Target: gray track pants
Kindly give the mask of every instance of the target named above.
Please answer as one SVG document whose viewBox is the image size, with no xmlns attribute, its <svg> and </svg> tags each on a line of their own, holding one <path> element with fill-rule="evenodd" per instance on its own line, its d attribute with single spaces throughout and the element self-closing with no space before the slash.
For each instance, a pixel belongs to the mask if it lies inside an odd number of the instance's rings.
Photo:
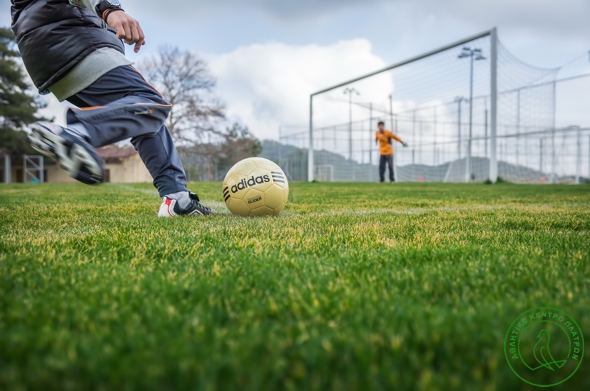
<svg viewBox="0 0 590 391">
<path fill-rule="evenodd" d="M 389 178 L 391 182 L 395 181 L 394 177 L 393 162 L 393 155 L 391 154 L 389 155 L 380 155 L 379 174 L 380 178 L 380 182 L 384 182 L 385 171 L 386 169 L 386 164 L 389 171 Z"/>
<path fill-rule="evenodd" d="M 88 88 L 67 99 L 71 103 L 81 108 L 69 110 L 67 114 L 68 124 L 81 123 L 87 128 L 92 146 L 97 148 L 130 138 L 132 143 L 152 176 L 161 197 L 169 194 L 187 190 L 185 173 L 170 133 L 164 124 L 172 107 L 132 66 L 121 66 L 104 75 Z"/>
</svg>

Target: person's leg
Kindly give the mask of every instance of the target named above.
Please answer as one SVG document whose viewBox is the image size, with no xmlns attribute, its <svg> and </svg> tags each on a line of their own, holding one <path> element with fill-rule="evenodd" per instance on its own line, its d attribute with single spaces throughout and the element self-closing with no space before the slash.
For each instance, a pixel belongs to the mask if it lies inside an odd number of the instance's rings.
<svg viewBox="0 0 590 391">
<path fill-rule="evenodd" d="M 163 124 L 158 133 L 152 136 L 141 136 L 131 139 L 131 141 L 154 180 L 153 182 L 161 197 L 175 193 L 180 192 L 188 191 L 186 185 L 186 178 L 182 163 L 179 156 L 168 128 Z"/>
<path fill-rule="evenodd" d="M 391 182 L 394 182 L 395 180 L 394 176 L 393 163 L 393 155 L 391 154 L 389 155 L 388 156 L 388 161 L 389 177 Z"/>
<path fill-rule="evenodd" d="M 385 167 L 386 161 L 386 156 L 384 155 L 380 155 L 379 172 L 380 182 L 384 182 Z"/>
<path fill-rule="evenodd" d="M 68 125 L 74 128 L 80 123 L 86 129 L 88 142 L 96 148 L 129 138 L 152 176 L 161 197 L 178 192 L 187 192 L 185 173 L 170 133 L 164 124 L 171 107 L 153 87 L 147 83 L 143 77 L 131 67 L 119 67 L 107 73 L 86 89 L 67 100 L 82 109 L 70 109 L 67 114 Z"/>
</svg>

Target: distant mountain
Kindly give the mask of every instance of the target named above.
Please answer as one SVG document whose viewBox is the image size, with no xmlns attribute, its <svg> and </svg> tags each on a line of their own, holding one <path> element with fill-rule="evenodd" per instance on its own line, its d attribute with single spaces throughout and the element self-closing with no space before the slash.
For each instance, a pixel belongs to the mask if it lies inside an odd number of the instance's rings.
<svg viewBox="0 0 590 391">
<path fill-rule="evenodd" d="M 374 182 L 378 180 L 378 169 L 377 164 L 361 164 L 354 160 L 350 160 L 339 154 L 323 150 L 315 151 L 314 157 L 316 168 L 315 179 L 322 182 L 334 181 L 336 182 L 345 181 Z M 466 158 L 434 166 L 418 164 L 403 165 L 397 167 L 397 176 L 400 181 L 413 182 L 465 182 Z M 260 155 L 279 164 L 291 181 L 307 181 L 308 153 L 307 149 L 283 144 L 275 141 L 265 140 L 261 143 L 263 148 Z M 548 183 L 551 179 L 551 174 L 520 165 L 498 161 L 498 174 L 504 181 L 519 183 Z M 483 182 L 489 178 L 489 158 L 473 157 L 471 161 L 471 181 L 478 182 Z M 576 179 L 572 176 L 556 176 L 556 182 L 563 183 L 574 183 Z M 581 183 L 590 183 L 590 178 L 580 178 Z"/>
</svg>

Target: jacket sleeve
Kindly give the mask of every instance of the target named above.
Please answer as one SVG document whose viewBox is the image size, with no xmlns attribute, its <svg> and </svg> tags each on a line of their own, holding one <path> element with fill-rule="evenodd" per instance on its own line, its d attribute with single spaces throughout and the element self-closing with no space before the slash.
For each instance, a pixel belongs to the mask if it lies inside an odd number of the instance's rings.
<svg viewBox="0 0 590 391">
<path fill-rule="evenodd" d="M 96 7 L 100 2 L 102 0 L 69 0 L 70 4 L 83 8 L 89 9 L 90 10 L 94 13 L 96 14 Z M 100 18 L 100 15 L 96 15 L 99 16 Z"/>
<path fill-rule="evenodd" d="M 401 143 L 402 143 L 402 140 L 395 134 L 391 132 L 391 137 L 397 141 Z"/>
</svg>

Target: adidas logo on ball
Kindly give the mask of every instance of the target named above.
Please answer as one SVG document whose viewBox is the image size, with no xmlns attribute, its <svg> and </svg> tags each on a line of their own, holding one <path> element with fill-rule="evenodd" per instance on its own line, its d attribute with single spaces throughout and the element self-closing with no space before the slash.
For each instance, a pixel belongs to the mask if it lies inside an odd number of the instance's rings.
<svg viewBox="0 0 590 391">
<path fill-rule="evenodd" d="M 250 179 L 246 180 L 245 178 L 240 181 L 237 185 L 233 185 L 231 188 L 231 193 L 235 193 L 241 190 L 244 190 L 257 184 L 267 183 L 271 180 L 268 174 L 263 176 L 260 176 L 256 177 L 252 176 Z"/>
</svg>

